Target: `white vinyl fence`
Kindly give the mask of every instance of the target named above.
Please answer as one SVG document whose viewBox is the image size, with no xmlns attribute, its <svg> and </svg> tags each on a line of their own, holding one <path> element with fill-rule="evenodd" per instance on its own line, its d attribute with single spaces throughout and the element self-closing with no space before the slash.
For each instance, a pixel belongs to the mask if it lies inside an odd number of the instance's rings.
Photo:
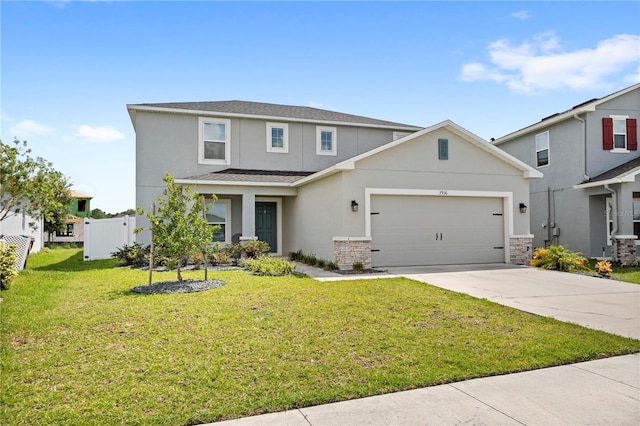
<svg viewBox="0 0 640 426">
<path fill-rule="evenodd" d="M 86 219 L 84 226 L 84 260 L 89 260 L 108 259 L 116 249 L 126 245 L 132 245 L 135 241 L 134 231 L 136 222 L 136 216 L 125 216 L 121 217 L 104 219 Z"/>
</svg>

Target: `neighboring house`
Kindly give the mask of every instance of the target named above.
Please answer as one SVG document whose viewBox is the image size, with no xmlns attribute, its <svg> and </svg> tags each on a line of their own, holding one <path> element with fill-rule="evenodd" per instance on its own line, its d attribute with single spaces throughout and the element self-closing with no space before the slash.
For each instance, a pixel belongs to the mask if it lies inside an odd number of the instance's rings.
<svg viewBox="0 0 640 426">
<path fill-rule="evenodd" d="M 148 210 L 164 189 L 163 176 L 167 171 L 175 177 L 177 183 L 189 186 L 205 196 L 215 194 L 219 199 L 207 213 L 210 224 L 222 225 L 213 240 L 227 242 L 257 238 L 268 242 L 276 256 L 299 250 L 333 261 L 342 269 L 352 269 L 354 263 L 361 263 L 365 268 L 376 266 L 505 262 L 526 263 L 532 253 L 528 214 L 520 213 L 520 205 L 529 204 L 529 179 L 541 177 L 540 173 L 450 121 L 426 128 L 313 108 L 238 101 L 213 102 L 138 104 L 127 106 L 136 134 L 136 204 Z M 149 244 L 149 231 L 137 235 L 138 243 Z M 138 226 L 146 227 L 147 221 L 140 216 Z"/>
<path fill-rule="evenodd" d="M 610 257 L 625 264 L 634 259 L 640 233 L 640 155 L 637 145 L 638 134 L 637 122 L 640 117 L 640 83 L 599 99 L 594 99 L 543 119 L 539 122 L 495 140 L 493 144 L 544 173 L 544 178 L 531 181 L 531 200 L 530 213 L 535 247 L 543 247 L 552 244 L 561 244 L 592 257 Z"/>
<path fill-rule="evenodd" d="M 22 212 L 9 215 L 2 221 L 0 221 L 0 239 L 4 236 L 23 236 L 32 239 L 33 243 L 30 252 L 34 253 L 39 251 L 43 247 L 44 237 L 42 219 L 36 219 Z M 29 226 L 30 223 L 36 223 L 35 230 Z"/>
<path fill-rule="evenodd" d="M 66 220 L 66 228 L 51 235 L 49 242 L 56 243 L 69 243 L 80 244 L 84 242 L 84 225 L 85 219 L 89 218 L 91 210 L 90 205 L 91 196 L 77 191 L 71 190 L 71 200 L 68 206 L 68 214 Z"/>
</svg>

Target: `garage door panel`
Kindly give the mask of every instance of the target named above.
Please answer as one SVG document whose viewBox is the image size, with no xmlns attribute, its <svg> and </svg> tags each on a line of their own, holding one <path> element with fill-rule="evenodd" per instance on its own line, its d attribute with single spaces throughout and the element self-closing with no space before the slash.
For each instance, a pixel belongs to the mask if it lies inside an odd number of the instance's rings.
<svg viewBox="0 0 640 426">
<path fill-rule="evenodd" d="M 504 262 L 504 221 L 501 198 L 450 197 L 382 195 L 378 196 L 374 195 L 371 200 L 372 212 L 371 222 L 372 242 L 372 261 L 374 266 L 391 266 Z"/>
</svg>

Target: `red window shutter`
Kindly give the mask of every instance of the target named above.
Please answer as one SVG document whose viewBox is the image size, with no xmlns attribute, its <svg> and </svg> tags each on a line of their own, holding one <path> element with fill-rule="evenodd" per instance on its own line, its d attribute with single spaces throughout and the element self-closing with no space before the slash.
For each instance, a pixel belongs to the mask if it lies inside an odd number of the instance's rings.
<svg viewBox="0 0 640 426">
<path fill-rule="evenodd" d="M 637 119 L 626 119 L 627 146 L 628 150 L 637 150 Z"/>
<path fill-rule="evenodd" d="M 608 117 L 602 118 L 603 140 L 603 150 L 612 150 L 614 146 L 613 135 L 613 119 Z"/>
</svg>

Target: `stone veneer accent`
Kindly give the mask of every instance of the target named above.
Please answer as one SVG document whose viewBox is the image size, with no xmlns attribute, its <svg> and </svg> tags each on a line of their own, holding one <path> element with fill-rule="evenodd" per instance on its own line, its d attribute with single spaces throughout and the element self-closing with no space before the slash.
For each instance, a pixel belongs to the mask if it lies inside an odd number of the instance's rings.
<svg viewBox="0 0 640 426">
<path fill-rule="evenodd" d="M 512 235 L 510 238 L 510 263 L 518 265 L 529 265 L 532 259 L 533 235 Z"/>
<path fill-rule="evenodd" d="M 613 260 L 620 262 L 621 266 L 625 266 L 632 262 L 636 259 L 636 235 L 614 235 L 613 250 Z"/>
<path fill-rule="evenodd" d="M 334 237 L 334 260 L 339 270 L 353 270 L 353 263 L 361 263 L 364 269 L 371 269 L 371 239 L 366 237 Z"/>
</svg>

